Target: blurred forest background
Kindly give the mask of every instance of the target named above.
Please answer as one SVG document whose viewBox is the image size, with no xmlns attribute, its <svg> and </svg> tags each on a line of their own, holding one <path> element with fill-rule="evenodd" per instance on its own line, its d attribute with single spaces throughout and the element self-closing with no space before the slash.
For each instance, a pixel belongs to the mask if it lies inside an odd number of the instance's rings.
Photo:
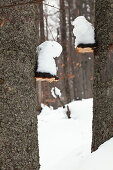
<svg viewBox="0 0 113 170">
<path fill-rule="evenodd" d="M 62 94 L 61 99 L 62 100 L 64 104 L 68 103 L 73 100 L 79 100 L 83 99 L 92 98 L 93 92 L 92 93 L 93 85 L 93 65 L 94 57 L 92 53 L 87 53 L 81 54 L 76 52 L 74 45 L 75 38 L 73 34 L 73 29 L 72 22 L 76 17 L 81 16 L 85 16 L 87 20 L 93 24 L 94 26 L 94 0 L 58 0 L 60 1 L 56 0 L 48 1 L 50 0 L 45 0 L 37 6 L 36 5 L 37 20 L 36 18 L 37 34 L 37 45 L 47 40 L 53 40 L 58 42 L 62 45 L 63 49 L 62 55 L 56 60 L 58 70 L 57 74 L 59 78 L 59 81 L 50 83 L 48 82 L 37 82 L 37 92 L 38 104 L 39 106 L 42 102 L 43 103 L 49 106 L 54 106 L 52 107 L 56 108 L 61 105 L 60 104 L 58 100 L 54 98 L 51 94 L 51 91 L 52 87 L 58 87 L 61 91 Z"/>
</svg>

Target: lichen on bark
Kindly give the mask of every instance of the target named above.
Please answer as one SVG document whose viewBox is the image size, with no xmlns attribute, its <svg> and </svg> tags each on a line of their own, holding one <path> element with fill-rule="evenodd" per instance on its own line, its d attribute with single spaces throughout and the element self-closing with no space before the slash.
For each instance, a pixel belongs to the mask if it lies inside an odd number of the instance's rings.
<svg viewBox="0 0 113 170">
<path fill-rule="evenodd" d="M 37 42 L 36 35 L 35 18 L 35 14 L 34 5 L 29 5 L 19 6 L 12 8 L 0 9 L 0 17 L 1 21 L 4 20 L 4 24 L 0 28 L 0 47 L 1 69 L 1 77 L 0 77 L 2 89 L 1 102 L 2 109 L 1 118 L 1 169 L 4 170 L 8 169 L 11 170 L 38 170 L 39 168 L 38 146 L 37 123 L 37 106 L 35 84 L 34 73 L 34 69 L 36 61 L 36 46 Z M 10 5 L 11 1 L 8 0 L 4 2 Z M 4 4 L 3 0 L 0 2 L 0 6 Z M 14 2 L 18 2 L 17 0 Z"/>
<path fill-rule="evenodd" d="M 95 31 L 97 47 L 95 50 L 94 65 L 94 89 L 93 93 L 94 98 L 93 115 L 93 138 L 92 149 L 93 151 L 97 149 L 100 145 L 112 137 L 113 137 L 113 80 L 112 82 L 113 76 L 113 71 L 112 66 L 109 62 L 113 62 L 113 51 L 109 51 L 110 40 L 110 36 L 112 21 L 111 23 L 111 13 L 112 15 L 113 17 L 113 10 L 112 13 L 111 12 L 110 0 L 96 0 L 95 5 Z M 110 67 L 108 70 L 108 66 Z"/>
</svg>

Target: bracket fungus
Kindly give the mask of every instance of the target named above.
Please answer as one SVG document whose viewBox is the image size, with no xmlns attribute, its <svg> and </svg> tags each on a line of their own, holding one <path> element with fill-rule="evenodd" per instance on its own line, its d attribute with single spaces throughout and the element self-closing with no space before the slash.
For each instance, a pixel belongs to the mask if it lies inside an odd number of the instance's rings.
<svg viewBox="0 0 113 170">
<path fill-rule="evenodd" d="M 95 40 L 94 37 L 94 29 L 93 25 L 89 22 L 88 22 L 84 16 L 80 16 L 76 18 L 72 23 L 73 27 L 74 25 L 73 33 L 75 37 L 75 48 L 77 48 L 77 52 L 82 53 L 93 53 L 94 49 L 96 46 Z"/>
<path fill-rule="evenodd" d="M 38 66 L 36 70 L 35 75 L 36 81 L 46 81 L 50 82 L 54 81 L 58 81 L 60 79 L 56 76 L 57 72 L 57 69 L 55 61 L 55 58 L 60 56 L 60 55 L 62 51 L 62 47 L 58 42 L 54 41 L 46 41 L 44 42 L 37 47 L 37 51 L 36 51 L 38 55 L 38 59 L 37 64 Z"/>
</svg>

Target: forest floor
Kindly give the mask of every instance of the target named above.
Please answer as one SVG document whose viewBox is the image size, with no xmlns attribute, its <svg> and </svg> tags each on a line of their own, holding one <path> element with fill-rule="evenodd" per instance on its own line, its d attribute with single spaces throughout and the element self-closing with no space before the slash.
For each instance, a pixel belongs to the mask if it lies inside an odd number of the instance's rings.
<svg viewBox="0 0 113 170">
<path fill-rule="evenodd" d="M 113 138 L 101 145 L 97 151 L 91 154 L 92 127 L 92 117 L 93 103 L 93 99 L 85 99 L 81 101 L 74 101 L 68 104 L 69 108 L 71 112 L 71 117 L 72 118 L 68 119 L 66 113 L 66 108 L 64 109 L 61 107 L 55 110 L 51 107 L 48 107 L 44 105 L 42 105 L 42 109 L 41 113 L 38 117 L 38 124 L 39 144 L 40 162 L 41 166 L 40 170 L 95 170 L 113 170 Z"/>
</svg>

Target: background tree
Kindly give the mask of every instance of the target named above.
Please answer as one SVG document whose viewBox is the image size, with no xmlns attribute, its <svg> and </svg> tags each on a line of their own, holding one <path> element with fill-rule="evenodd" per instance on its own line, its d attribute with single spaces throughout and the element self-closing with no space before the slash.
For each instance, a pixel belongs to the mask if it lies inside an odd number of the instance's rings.
<svg viewBox="0 0 113 170">
<path fill-rule="evenodd" d="M 89 21 L 94 22 L 94 10 L 93 5 L 94 7 L 94 2 L 93 0 L 85 2 L 84 0 L 80 0 L 79 2 L 75 0 L 69 1 L 70 0 L 56 1 L 58 0 L 49 2 L 49 0 L 45 0 L 43 3 L 43 10 L 42 17 L 41 21 L 43 21 L 43 25 L 39 31 L 40 32 L 43 28 L 44 32 L 45 40 L 55 40 L 62 44 L 64 51 L 63 49 L 62 55 L 58 58 L 56 62 L 58 67 L 58 71 L 59 81 L 57 82 L 52 82 L 51 84 L 47 82 L 40 82 L 42 83 L 37 82 L 38 86 L 38 97 L 39 103 L 43 103 L 49 106 L 51 105 L 55 108 L 56 108 L 60 105 L 58 101 L 52 97 L 51 92 L 51 88 L 55 86 L 56 86 L 61 89 L 62 95 L 62 100 L 65 104 L 69 102 L 69 101 L 76 100 L 84 98 L 90 98 L 92 97 L 93 71 L 93 54 L 82 54 L 76 53 L 76 51 L 74 45 L 75 38 L 73 34 L 73 30 L 72 21 L 81 14 L 82 15 L 86 17 Z M 42 42 L 41 40 L 38 42 L 38 46 Z M 41 85 L 39 89 L 39 87 L 40 83 Z M 39 14 L 37 15 L 40 15 L 40 11 Z"/>
<path fill-rule="evenodd" d="M 37 20 L 38 20 L 36 27 L 37 25 L 37 30 L 39 30 L 37 34 L 38 38 L 39 37 L 37 42 L 37 46 L 44 42 L 45 40 L 45 32 L 44 27 L 45 29 L 44 19 L 43 4 L 43 2 L 41 2 L 37 7 L 36 11 L 37 13 L 37 18 L 38 16 Z M 45 92 L 47 87 L 48 89 L 46 82 L 37 81 L 36 84 L 37 98 L 38 103 L 39 107 L 39 112 L 41 108 L 41 102 L 43 102 L 42 98 L 43 94 L 43 92 L 44 90 Z M 38 60 L 38 55 L 37 58 Z M 43 89 L 43 91 L 41 90 Z"/>
<path fill-rule="evenodd" d="M 1 72 L 0 83 L 2 87 L 1 106 L 1 112 L 2 110 L 1 119 L 1 162 L 2 160 L 1 167 L 2 170 L 10 169 L 14 170 L 19 169 L 39 170 L 38 144 L 37 125 L 37 108 L 35 82 L 34 75 L 34 69 L 36 62 L 36 48 L 37 44 L 36 31 L 36 19 L 35 6 L 32 2 L 28 0 L 22 1 L 23 5 L 17 5 L 21 2 L 19 0 L 15 0 L 14 3 L 8 0 L 5 1 L 1 0 L 0 3 L 0 44 Z M 10 7 L 6 7 L 7 5 L 11 5 Z"/>
<path fill-rule="evenodd" d="M 103 143 L 107 140 L 113 137 L 113 47 L 113 29 L 112 31 L 113 25 L 113 14 L 113 1 L 107 0 L 96 0 L 95 5 L 95 32 L 96 36 L 97 48 L 95 49 L 94 68 L 94 103 L 93 130 L 93 140 L 92 149 L 95 150 Z"/>
<path fill-rule="evenodd" d="M 61 40 L 61 44 L 63 49 L 62 56 L 62 63 L 64 64 L 63 67 L 64 86 L 65 91 L 66 101 L 67 103 L 71 101 L 70 90 L 68 75 L 68 60 L 67 45 L 67 36 L 66 21 L 66 11 L 65 0 L 60 0 L 60 12 L 61 10 L 60 15 L 60 24 Z"/>
</svg>

